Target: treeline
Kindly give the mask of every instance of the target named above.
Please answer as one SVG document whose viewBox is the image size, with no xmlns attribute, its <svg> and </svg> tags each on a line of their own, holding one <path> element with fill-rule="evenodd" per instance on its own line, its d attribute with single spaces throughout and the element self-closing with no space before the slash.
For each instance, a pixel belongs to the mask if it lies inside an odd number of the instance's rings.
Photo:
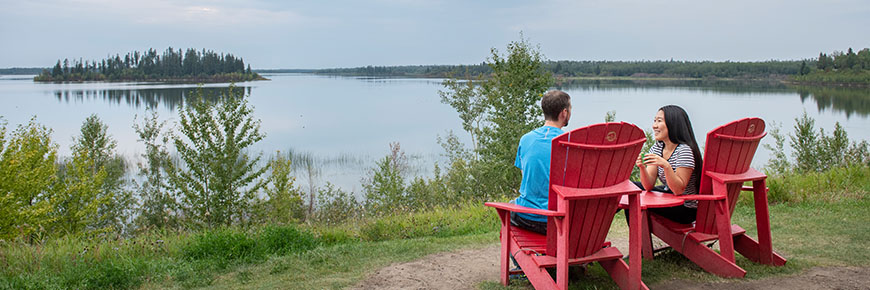
<svg viewBox="0 0 870 290">
<path fill-rule="evenodd" d="M 745 79 L 764 78 L 781 78 L 785 76 L 800 74 L 802 65 L 807 61 L 777 61 L 751 62 L 673 61 L 579 61 L 561 60 L 543 62 L 543 68 L 557 77 L 658 77 L 685 78 L 741 78 Z M 484 64 L 476 65 L 428 65 L 406 66 L 371 66 L 352 68 L 341 68 L 313 70 L 314 73 L 322 74 L 356 76 L 411 77 L 437 77 L 490 75 L 493 71 L 490 67 Z"/>
<path fill-rule="evenodd" d="M 777 61 L 749 62 L 677 61 L 671 60 L 665 61 L 564 61 L 551 61 L 546 64 L 545 68 L 558 76 L 572 77 L 577 76 L 607 76 L 630 77 L 664 77 L 687 78 L 761 78 L 780 77 L 799 73 L 802 61 Z"/>
<path fill-rule="evenodd" d="M 50 69 L 46 69 L 33 79 L 37 81 L 170 81 L 213 82 L 235 82 L 262 79 L 260 75 L 252 71 L 250 65 L 246 66 L 243 59 L 230 54 L 217 53 L 209 50 L 198 51 L 194 49 L 176 50 L 170 47 L 160 54 L 152 48 L 144 52 L 134 51 L 123 56 L 117 55 L 98 61 L 69 60 L 69 59 L 60 60 Z"/>
<path fill-rule="evenodd" d="M 493 72 L 490 67 L 484 64 L 476 65 L 423 65 L 401 66 L 370 66 L 351 68 L 336 68 L 312 70 L 311 73 L 332 75 L 355 76 L 401 77 L 417 77 L 424 78 L 428 77 L 441 78 L 447 77 L 456 74 L 467 74 L 476 76 L 483 74 L 489 74 Z"/>
<path fill-rule="evenodd" d="M 0 74 L 5 75 L 32 75 L 39 74 L 45 70 L 45 68 L 37 67 L 14 67 L 12 68 L 0 68 Z"/>
<path fill-rule="evenodd" d="M 807 84 L 818 84 L 848 86 L 863 87 L 870 87 L 870 48 L 865 48 L 855 53 L 851 47 L 845 52 L 835 51 L 829 55 L 821 52 L 815 64 L 815 69 L 794 77 L 795 82 Z"/>
</svg>

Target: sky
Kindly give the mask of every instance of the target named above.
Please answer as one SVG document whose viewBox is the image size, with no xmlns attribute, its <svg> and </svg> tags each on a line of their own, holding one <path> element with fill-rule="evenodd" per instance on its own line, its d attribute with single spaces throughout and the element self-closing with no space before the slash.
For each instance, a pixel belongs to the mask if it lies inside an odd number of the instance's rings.
<svg viewBox="0 0 870 290">
<path fill-rule="evenodd" d="M 60 58 L 99 60 L 108 56 L 153 48 L 161 52 L 168 47 L 206 49 L 240 56 L 255 69 L 356 67 L 370 65 L 474 64 L 485 62 L 492 48 L 504 51 L 508 43 L 524 37 L 549 60 L 688 60 L 737 61 L 796 60 L 816 57 L 820 53 L 870 47 L 870 0 L 716 0 L 624 0 L 476 1 L 430 0 L 299 1 L 224 0 L 214 1 L 131 0 L 127 1 L 103 0 L 0 0 L 0 67 L 50 67 Z"/>
</svg>

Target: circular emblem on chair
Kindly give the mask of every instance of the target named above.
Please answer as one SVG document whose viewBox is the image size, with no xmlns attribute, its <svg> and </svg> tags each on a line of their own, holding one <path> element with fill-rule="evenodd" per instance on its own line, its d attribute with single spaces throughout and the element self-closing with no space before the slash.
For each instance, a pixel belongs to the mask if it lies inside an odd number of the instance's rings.
<svg viewBox="0 0 870 290">
<path fill-rule="evenodd" d="M 751 134 L 755 131 L 756 127 L 755 124 L 750 124 L 747 129 L 747 133 L 750 134 Z"/>
<path fill-rule="evenodd" d="M 605 139 L 609 142 L 614 142 L 616 139 L 616 133 L 613 131 L 611 131 L 607 133 Z"/>
</svg>

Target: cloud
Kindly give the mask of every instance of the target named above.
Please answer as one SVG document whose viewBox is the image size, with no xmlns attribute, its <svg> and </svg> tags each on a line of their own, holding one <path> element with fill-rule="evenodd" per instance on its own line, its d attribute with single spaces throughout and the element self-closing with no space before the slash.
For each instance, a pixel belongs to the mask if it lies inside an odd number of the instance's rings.
<svg viewBox="0 0 870 290">
<path fill-rule="evenodd" d="M 176 27 L 180 25 L 186 28 L 223 28 L 227 27 L 248 28 L 266 25 L 278 25 L 296 27 L 318 23 L 320 20 L 314 17 L 308 17 L 287 9 L 271 7 L 267 5 L 253 1 L 182 1 L 160 0 L 138 1 L 98 0 L 74 0 L 70 1 L 45 1 L 33 3 L 43 9 L 26 9 L 51 15 L 65 12 L 68 17 L 86 17 L 109 18 L 117 22 L 144 25 L 171 26 Z"/>
</svg>

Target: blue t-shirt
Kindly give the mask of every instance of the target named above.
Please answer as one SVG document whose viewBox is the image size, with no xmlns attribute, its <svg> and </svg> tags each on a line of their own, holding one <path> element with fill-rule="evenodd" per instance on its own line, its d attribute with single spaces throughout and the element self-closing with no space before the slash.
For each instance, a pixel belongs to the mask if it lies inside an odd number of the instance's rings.
<svg viewBox="0 0 870 290">
<path fill-rule="evenodd" d="M 548 205 L 550 163 L 552 139 L 557 136 L 564 133 L 560 128 L 549 126 L 542 126 L 522 136 L 520 140 L 515 162 L 515 166 L 522 170 L 522 179 L 519 191 L 520 195 L 516 200 L 516 204 L 527 207 L 541 209 L 547 209 Z M 535 221 L 546 222 L 547 220 L 545 216 L 533 214 L 517 213 L 520 217 Z"/>
</svg>

